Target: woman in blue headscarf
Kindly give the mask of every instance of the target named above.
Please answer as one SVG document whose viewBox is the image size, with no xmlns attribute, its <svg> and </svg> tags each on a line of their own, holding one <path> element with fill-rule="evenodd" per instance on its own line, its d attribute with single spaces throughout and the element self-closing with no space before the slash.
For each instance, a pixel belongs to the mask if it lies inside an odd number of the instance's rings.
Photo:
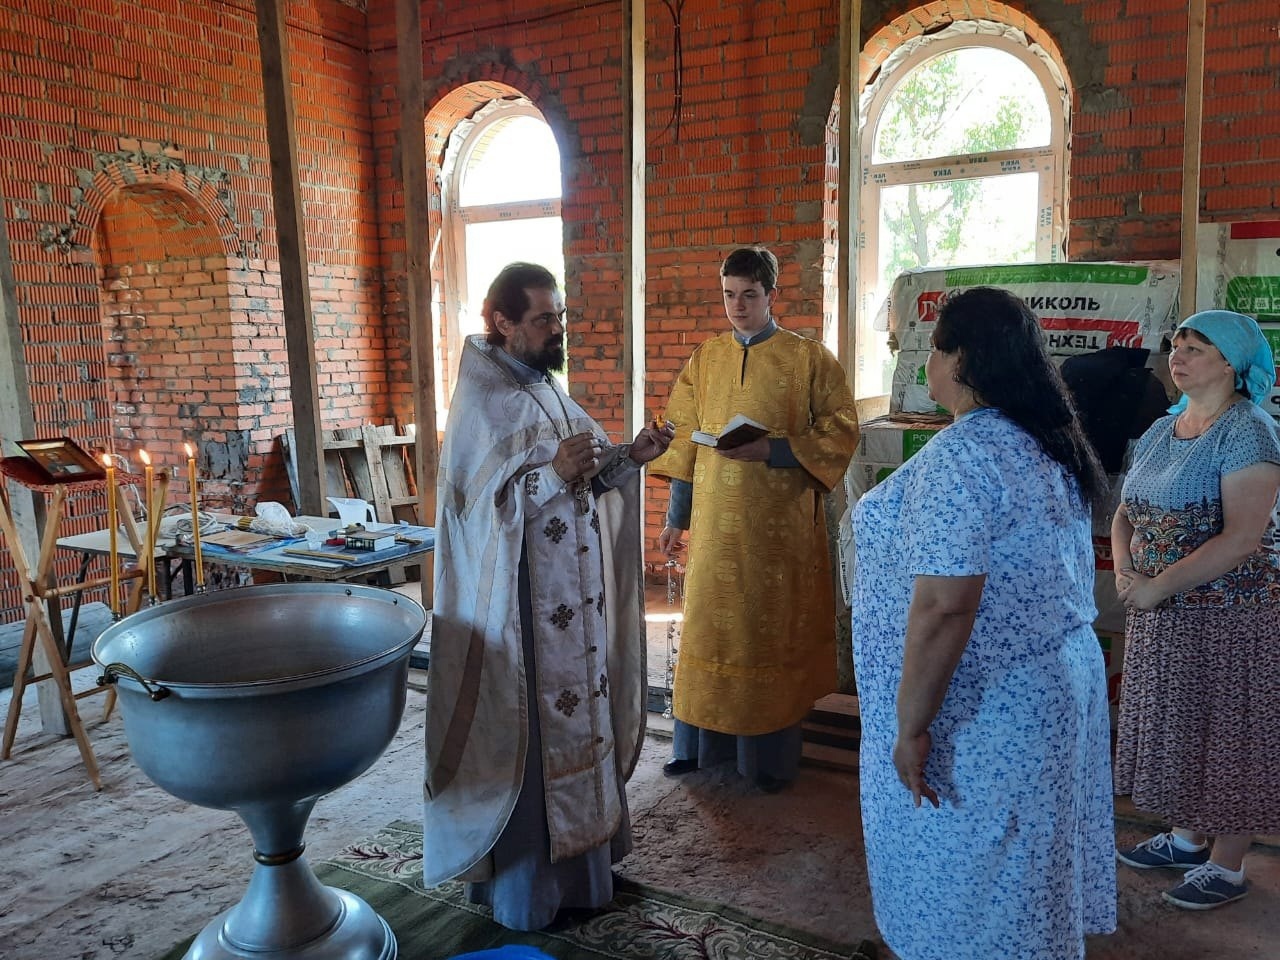
<svg viewBox="0 0 1280 960">
<path fill-rule="evenodd" d="M 1213 309 L 1185 319 L 1173 337 L 1168 367 L 1182 398 L 1137 441 L 1111 530 L 1117 592 L 1128 608 L 1115 773 L 1117 793 L 1130 794 L 1136 807 L 1162 815 L 1172 828 L 1116 854 L 1122 863 L 1141 869 L 1165 868 L 1187 872 L 1163 899 L 1186 909 L 1207 909 L 1235 901 L 1247 893 L 1243 860 L 1255 834 L 1280 832 L 1280 551 L 1274 513 L 1280 485 L 1280 444 L 1275 423 L 1266 411 L 1277 374 L 1269 345 L 1251 317 Z"/>
</svg>

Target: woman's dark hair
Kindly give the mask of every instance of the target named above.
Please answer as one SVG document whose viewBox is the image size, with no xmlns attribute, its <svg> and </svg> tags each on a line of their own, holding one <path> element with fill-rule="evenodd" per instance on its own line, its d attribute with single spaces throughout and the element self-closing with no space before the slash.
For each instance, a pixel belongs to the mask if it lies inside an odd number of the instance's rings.
<svg viewBox="0 0 1280 960">
<path fill-rule="evenodd" d="M 520 322 L 531 303 L 527 289 L 559 290 L 554 274 L 540 265 L 523 262 L 515 262 L 505 266 L 490 285 L 482 308 L 486 331 L 486 340 L 491 344 L 502 347 L 507 339 L 497 328 L 494 322 L 494 312 L 500 312 L 515 324 Z"/>
<path fill-rule="evenodd" d="M 959 351 L 956 380 L 973 390 L 979 403 L 998 409 L 1033 436 L 1043 451 L 1075 477 L 1089 503 L 1103 503 L 1107 492 L 1107 480 L 1101 464 L 1082 427 L 1075 406 L 1059 372 L 1047 354 L 1045 338 L 1036 317 L 1022 299 L 1002 289 L 979 286 L 947 299 L 940 311 L 933 336 L 934 347 L 948 355 Z"/>
</svg>

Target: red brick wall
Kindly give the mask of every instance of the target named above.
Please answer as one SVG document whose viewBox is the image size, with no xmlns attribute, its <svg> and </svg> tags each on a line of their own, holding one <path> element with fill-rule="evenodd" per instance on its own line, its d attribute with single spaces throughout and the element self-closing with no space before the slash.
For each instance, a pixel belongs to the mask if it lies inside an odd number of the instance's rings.
<svg viewBox="0 0 1280 960">
<path fill-rule="evenodd" d="M 1177 258 L 1179 254 L 1188 21 L 1186 0 L 1034 0 L 1011 4 L 941 0 L 922 6 L 901 2 L 864 4 L 862 75 L 865 79 L 901 40 L 975 13 L 1018 26 L 1067 65 L 1073 100 L 1069 200 L 1069 258 L 1076 260 Z M 1236 0 L 1207 4 L 1201 165 L 1200 220 L 1225 221 L 1266 218 L 1280 205 L 1280 152 L 1272 118 L 1280 115 L 1280 25 L 1274 0 Z"/>
<path fill-rule="evenodd" d="M 106 441 L 114 397 L 126 387 L 156 395 L 156 386 L 108 370 L 112 310 L 136 283 L 103 292 L 103 286 L 149 270 L 179 293 L 188 274 L 200 274 L 194 292 L 155 301 L 189 305 L 147 314 L 147 343 L 171 344 L 177 327 L 194 340 L 230 344 L 237 395 L 220 422 L 201 423 L 202 437 L 245 437 L 243 494 L 281 489 L 271 438 L 288 419 L 273 222 L 251 1 L 0 0 L 0 196 L 8 222 L 33 394 L 41 431 Z M 694 344 L 723 328 L 716 269 L 726 250 L 740 243 L 766 242 L 784 262 L 778 313 L 785 324 L 814 335 L 822 332 L 833 212 L 825 131 L 836 84 L 837 5 L 826 0 L 793 0 L 784 4 L 683 0 L 680 33 L 684 64 L 678 127 L 673 123 L 675 32 L 666 4 L 650 1 L 647 9 L 648 406 L 659 407 Z M 290 3 L 288 20 L 325 425 L 336 426 L 390 414 L 411 417 L 397 130 L 394 9 L 391 0 L 371 0 L 367 15 L 335 0 Z M 448 119 L 467 104 L 441 105 L 465 84 L 491 82 L 527 95 L 548 118 L 562 149 L 567 294 L 582 318 L 572 332 L 573 392 L 612 432 L 620 429 L 624 375 L 618 368 L 623 288 L 623 29 L 621 3 L 559 0 L 430 0 L 422 9 L 428 111 L 437 110 L 428 139 L 429 161 L 438 162 Z M 1178 256 L 1186 0 L 940 0 L 925 5 L 869 0 L 864 5 L 864 78 L 901 39 L 975 13 L 1020 25 L 1065 62 L 1073 92 L 1069 253 L 1074 260 Z M 1280 141 L 1270 129 L 1280 112 L 1280 56 L 1274 0 L 1236 0 L 1209 4 L 1201 216 L 1209 221 L 1271 217 L 1280 199 Z M 169 391 L 170 423 L 137 422 L 134 431 L 185 431 L 183 402 L 222 407 L 227 378 L 157 352 L 148 372 L 183 369 L 193 377 Z M 195 232 L 176 226 L 164 250 L 126 243 L 128 202 L 164 217 L 163 190 L 182 197 L 178 209 Z M 0 617 L 15 617 L 16 595 L 0 591 Z M 650 510 L 650 534 L 656 533 L 661 502 Z M 213 300 L 211 311 L 189 307 L 192 300 Z"/>
<path fill-rule="evenodd" d="M 429 182 L 435 182 L 450 126 L 490 97 L 515 91 L 531 99 L 551 126 L 561 150 L 566 295 L 576 319 L 569 329 L 571 393 L 612 432 L 621 426 L 624 375 L 620 368 L 622 319 L 622 199 L 627 174 L 623 157 L 622 9 L 620 3 L 534 4 L 509 0 L 464 4 L 423 4 L 422 14 L 426 91 Z M 407 351 L 408 334 L 404 308 L 404 242 L 400 210 L 404 201 L 398 179 L 395 32 L 394 5 L 388 0 L 372 0 L 369 5 L 369 33 L 375 143 L 377 147 L 389 343 Z M 396 413 L 411 417 L 411 396 L 407 376 L 394 391 Z M 432 228 L 439 228 L 438 194 L 432 186 L 434 205 Z M 407 373 L 407 356 L 399 362 Z"/>
<path fill-rule="evenodd" d="M 38 433 L 115 446 L 121 453 L 146 445 L 167 465 L 180 465 L 182 440 L 196 439 L 208 492 L 237 507 L 264 497 L 289 499 L 276 437 L 291 421 L 253 0 L 179 3 L 174 0 L 0 0 L 0 203 L 6 216 Z M 324 425 L 333 428 L 389 415 L 387 359 L 383 328 L 364 13 L 335 0 L 299 0 L 286 7 Z M 6 557 L 0 557 L 0 621 L 20 617 L 19 598 Z M 101 505 L 86 504 L 66 529 L 75 533 L 101 524 Z"/>
<path fill-rule="evenodd" d="M 735 246 L 759 243 L 769 246 L 780 260 L 781 270 L 775 313 L 785 327 L 821 339 L 824 315 L 824 177 L 827 158 L 823 135 L 836 77 L 823 63 L 823 47 L 838 35 L 838 5 L 822 0 L 799 0 L 785 4 L 723 4 L 708 0 L 685 0 L 681 24 L 684 77 L 675 75 L 675 28 L 664 4 L 648 4 L 648 313 L 647 404 L 661 410 L 682 365 L 697 344 L 727 329 L 719 282 L 719 265 Z M 653 546 L 666 509 L 666 484 L 651 480 L 648 490 L 648 562 L 657 567 L 663 559 Z M 825 101 L 813 99 L 813 87 L 828 79 Z M 672 120 L 678 86 L 682 106 L 678 128 Z"/>
<path fill-rule="evenodd" d="M 1076 259 L 1129 259 L 1179 256 L 1186 61 L 1186 4 L 1170 0 L 1071 0 L 1084 19 L 1097 57 L 1104 65 L 1102 83 L 1113 92 L 1103 95 L 1094 90 L 1080 98 L 1087 105 L 1073 116 L 1071 256 Z M 1207 4 L 1200 218 L 1205 221 L 1256 220 L 1273 214 L 1280 205 L 1280 148 L 1277 143 L 1280 103 L 1280 25 L 1274 0 L 1236 0 Z"/>
</svg>

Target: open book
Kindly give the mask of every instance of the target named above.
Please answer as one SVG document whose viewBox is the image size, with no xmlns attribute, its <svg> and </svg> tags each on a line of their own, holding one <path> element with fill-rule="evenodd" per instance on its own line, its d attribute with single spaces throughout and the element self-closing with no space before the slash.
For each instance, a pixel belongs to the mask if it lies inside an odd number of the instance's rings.
<svg viewBox="0 0 1280 960">
<path fill-rule="evenodd" d="M 725 426 L 718 435 L 700 431 L 692 431 L 691 440 L 695 443 L 723 450 L 735 448 L 768 434 L 768 429 L 763 425 L 743 415 L 736 415 Z"/>
</svg>

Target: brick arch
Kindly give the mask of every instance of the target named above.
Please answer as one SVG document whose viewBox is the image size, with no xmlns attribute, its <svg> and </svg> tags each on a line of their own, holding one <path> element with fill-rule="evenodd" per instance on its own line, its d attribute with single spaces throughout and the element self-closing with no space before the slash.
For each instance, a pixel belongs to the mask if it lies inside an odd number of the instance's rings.
<svg viewBox="0 0 1280 960">
<path fill-rule="evenodd" d="M 859 87 L 865 89 L 888 57 L 904 43 L 917 37 L 936 32 L 956 22 L 985 20 L 1003 24 L 1021 30 L 1030 43 L 1040 46 L 1061 69 L 1070 91 L 1071 81 L 1064 52 L 1056 39 L 1032 15 L 1021 9 L 995 0 L 987 0 L 977 13 L 969 0 L 936 0 L 913 8 L 893 18 L 868 35 L 863 44 L 859 59 Z"/>
<path fill-rule="evenodd" d="M 426 92 L 428 164 L 441 162 L 449 133 L 457 122 L 494 97 L 525 96 L 540 111 L 555 135 L 564 159 L 581 153 L 575 129 L 562 103 L 546 82 L 535 73 L 521 69 L 507 62 L 502 54 L 498 53 L 489 58 L 460 64 L 449 70 Z M 442 129 L 443 137 L 434 137 Z"/>
<path fill-rule="evenodd" d="M 183 258 L 202 258 L 223 255 L 222 246 L 203 210 L 184 196 L 173 191 L 168 186 L 138 185 L 118 190 L 102 207 L 93 236 L 93 245 L 100 264 L 161 261 Z"/>
<path fill-rule="evenodd" d="M 202 223 L 200 245 L 214 244 L 205 255 L 243 256 L 242 238 L 216 183 L 188 174 L 176 165 L 159 168 L 128 160 L 114 160 L 96 174 L 74 211 L 75 220 L 70 238 L 71 246 L 94 247 L 104 212 L 125 193 L 157 215 L 172 219 L 169 224 L 181 223 L 191 227 Z"/>
<path fill-rule="evenodd" d="M 449 91 L 432 104 L 428 110 L 425 122 L 429 172 L 439 173 L 443 163 L 449 137 L 458 123 L 470 117 L 477 110 L 492 100 L 528 96 L 523 90 L 503 82 L 486 80 L 470 82 Z"/>
<path fill-rule="evenodd" d="M 474 66 L 473 72 L 482 78 L 469 80 L 451 88 L 439 87 L 431 99 L 425 122 L 428 188 L 436 202 L 431 204 L 429 215 L 430 236 L 443 237 L 449 228 L 444 218 L 446 210 L 441 195 L 449 140 L 459 124 L 472 118 L 486 105 L 496 100 L 525 99 L 533 105 L 555 135 L 564 172 L 566 163 L 564 125 L 558 128 L 543 104 L 548 98 L 543 85 L 504 65 L 486 62 Z M 456 341 L 456 297 L 452 295 L 452 268 L 446 266 L 445 241 L 434 245 L 430 258 L 433 292 L 433 314 L 439 322 L 435 333 L 438 401 L 441 415 L 452 392 L 459 347 Z"/>
<path fill-rule="evenodd" d="M 886 13 L 879 27 L 868 34 L 859 53 L 858 90 L 860 96 L 875 82 L 882 67 L 892 54 L 905 44 L 920 37 L 935 34 L 956 23 L 983 21 L 998 23 L 1021 31 L 1029 46 L 1040 48 L 1060 77 L 1073 104 L 1080 80 L 1073 80 L 1064 50 L 1057 39 L 1028 11 L 994 0 L 985 0 L 981 7 L 966 0 L 938 0 L 926 4 L 914 5 L 897 14 Z M 823 232 L 823 281 L 824 329 L 837 322 L 837 280 L 839 237 L 837 205 L 841 181 L 839 166 L 839 91 L 837 87 L 831 90 L 831 107 L 823 132 L 825 146 Z M 1075 50 L 1080 50 L 1081 36 L 1068 18 L 1059 10 L 1052 25 L 1055 32 L 1062 32 Z M 1093 73 L 1086 67 L 1085 83 L 1092 83 Z M 1028 6 L 1034 8 L 1039 0 L 1030 0 Z M 859 309 L 867 309 L 865 302 Z"/>
<path fill-rule="evenodd" d="M 246 383 L 257 383 L 236 362 L 233 300 L 247 312 L 247 300 L 230 285 L 240 247 L 218 224 L 230 222 L 212 184 L 198 184 L 174 170 L 155 171 L 114 163 L 86 197 L 88 212 L 82 228 L 92 231 L 87 245 L 94 253 L 100 286 L 101 323 L 107 366 L 102 388 L 111 413 L 114 450 L 131 458 L 138 449 L 146 449 L 156 463 L 167 468 L 185 462 L 184 441 L 195 445 L 206 496 L 244 478 L 240 463 L 225 467 L 222 451 L 237 445 L 243 432 L 241 401 Z"/>
</svg>

